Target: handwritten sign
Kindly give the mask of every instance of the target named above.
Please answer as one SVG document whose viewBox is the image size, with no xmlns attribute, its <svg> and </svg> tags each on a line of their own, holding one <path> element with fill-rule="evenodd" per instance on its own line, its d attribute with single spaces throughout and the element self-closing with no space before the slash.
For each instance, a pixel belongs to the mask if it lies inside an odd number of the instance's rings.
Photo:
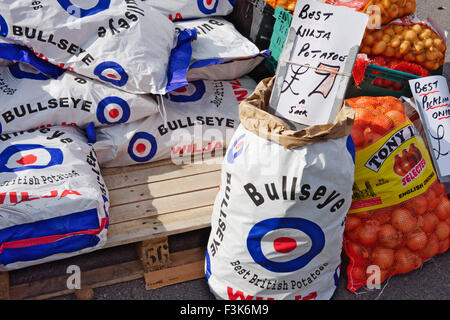
<svg viewBox="0 0 450 320">
<path fill-rule="evenodd" d="M 450 182 L 450 96 L 446 78 L 442 76 L 432 76 L 411 80 L 409 80 L 410 87 L 417 105 L 420 117 L 422 122 L 439 180 L 442 182 Z"/>
<path fill-rule="evenodd" d="M 334 120 L 342 105 L 345 93 L 356 57 L 369 17 L 365 14 L 357 12 L 349 8 L 329 5 L 313 0 L 304 0 L 297 3 L 292 22 L 283 51 L 280 57 L 276 75 L 276 81 L 269 105 L 272 112 L 297 128 L 296 124 L 311 125 L 330 123 Z"/>
</svg>

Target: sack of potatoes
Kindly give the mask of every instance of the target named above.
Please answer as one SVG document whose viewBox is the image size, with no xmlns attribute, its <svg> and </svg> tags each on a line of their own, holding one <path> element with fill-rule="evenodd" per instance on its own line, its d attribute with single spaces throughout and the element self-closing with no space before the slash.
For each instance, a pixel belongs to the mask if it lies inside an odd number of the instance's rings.
<svg viewBox="0 0 450 320">
<path fill-rule="evenodd" d="M 375 17 L 374 21 L 378 21 L 376 15 L 380 15 L 380 19 L 378 22 L 383 25 L 388 23 L 396 19 L 413 14 L 415 13 L 416 7 L 416 0 L 361 0 L 357 1 L 333 0 L 325 0 L 324 2 L 328 4 L 336 5 L 341 6 L 345 6 L 370 15 L 371 17 Z M 372 29 L 369 25 L 368 27 Z"/>
<path fill-rule="evenodd" d="M 431 71 L 439 68 L 444 62 L 446 47 L 445 39 L 428 21 L 419 19 L 413 16 L 396 20 L 378 29 L 371 30 L 367 29 L 360 48 L 360 53 L 364 53 L 370 55 L 381 55 L 387 57 L 393 57 L 399 59 L 416 63 Z"/>
</svg>

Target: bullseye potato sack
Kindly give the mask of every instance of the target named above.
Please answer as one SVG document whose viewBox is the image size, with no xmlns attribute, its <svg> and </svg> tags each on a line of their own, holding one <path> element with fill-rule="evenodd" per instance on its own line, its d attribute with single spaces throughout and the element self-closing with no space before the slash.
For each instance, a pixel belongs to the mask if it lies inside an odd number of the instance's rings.
<svg viewBox="0 0 450 320">
<path fill-rule="evenodd" d="M 423 20 L 412 15 L 391 21 L 388 25 L 384 25 L 372 30 L 367 29 L 362 41 L 360 52 L 369 55 L 380 55 L 390 58 L 392 57 L 398 59 L 416 63 L 431 71 L 437 69 L 443 65 L 446 51 L 446 32 L 441 29 L 427 20 Z"/>
<path fill-rule="evenodd" d="M 187 76 L 189 81 L 202 80 L 230 80 L 239 78 L 249 73 L 266 58 L 270 56 L 270 51 L 260 51 L 256 45 L 240 34 L 232 24 L 223 18 L 217 17 L 212 17 L 176 22 L 175 27 L 178 32 L 195 29 L 197 33 L 197 39 L 192 42 L 192 57 Z"/>
<path fill-rule="evenodd" d="M 392 276 L 409 272 L 420 267 L 426 261 L 436 255 L 446 252 L 449 246 L 450 226 L 450 202 L 447 197 L 443 186 L 437 179 L 428 151 L 420 134 L 412 123 L 405 115 L 403 104 L 395 97 L 360 97 L 345 100 L 355 111 L 355 121 L 351 134 L 356 146 L 355 180 L 353 188 L 353 200 L 346 221 L 344 237 L 344 249 L 350 261 L 347 269 L 348 279 L 347 288 L 353 292 L 366 285 L 369 280 L 373 284 L 380 284 Z M 367 271 L 369 266 L 379 268 L 376 274 Z"/>
<path fill-rule="evenodd" d="M 7 133 L 56 125 L 71 125 L 83 128 L 92 123 L 97 127 L 130 122 L 147 117 L 158 112 L 157 102 L 149 95 L 137 95 L 113 88 L 98 81 L 59 69 L 65 72 L 57 79 L 51 79 L 26 64 L 16 63 L 8 67 L 0 67 L 0 121 L 0 133 Z"/>
<path fill-rule="evenodd" d="M 108 191 L 103 181 L 94 149 L 81 129 L 70 127 L 54 127 L 0 135 L 0 270 L 4 271 L 17 269 L 65 258 L 99 249 L 106 243 L 109 203 Z"/>
<path fill-rule="evenodd" d="M 395 19 L 410 15 L 415 13 L 416 7 L 416 0 L 352 0 L 348 1 L 336 0 L 325 0 L 324 2 L 329 4 L 348 7 L 352 8 L 358 11 L 369 14 L 374 17 L 374 21 L 379 14 L 380 23 L 384 25 Z"/>
<path fill-rule="evenodd" d="M 79 5 L 80 1 L 61 0 L 49 2 L 31 2 L 23 0 L 8 0 L 0 2 L 0 36 L 13 43 L 26 46 L 32 50 L 36 56 L 60 67 L 94 79 L 102 81 L 117 88 L 136 94 L 150 93 L 155 94 L 163 94 L 186 85 L 186 71 L 190 61 L 190 42 L 196 34 L 186 31 L 177 37 L 173 23 L 166 17 L 143 1 L 107 0 L 98 0 L 95 5 Z"/>
<path fill-rule="evenodd" d="M 220 188 L 214 204 L 211 222 L 211 228 L 205 261 L 205 272 L 210 290 L 218 299 L 239 300 L 285 299 L 290 300 L 330 299 L 336 289 L 340 273 L 341 255 L 345 218 L 351 202 L 354 167 L 354 146 L 349 135 L 353 122 L 354 111 L 348 107 L 342 108 L 334 123 L 309 127 L 301 131 L 292 131 L 286 123 L 266 111 L 274 82 L 274 78 L 268 78 L 259 83 L 253 94 L 239 105 L 240 125 L 234 134 L 223 161 Z"/>
<path fill-rule="evenodd" d="M 191 156 L 200 155 L 204 157 L 216 156 L 218 151 L 222 155 L 226 143 L 231 137 L 239 124 L 238 109 L 239 102 L 245 99 L 256 87 L 256 82 L 247 76 L 233 81 L 192 81 L 188 86 L 168 94 L 163 100 L 162 104 L 166 112 L 165 118 L 159 114 L 131 123 L 100 128 L 97 129 L 97 142 L 94 146 L 99 158 L 100 164 L 104 167 L 115 167 L 155 161 L 165 159 L 171 159 L 175 162 L 191 161 Z"/>
<path fill-rule="evenodd" d="M 178 20 L 198 18 L 209 16 L 226 16 L 230 14 L 234 7 L 236 0 L 166 0 L 162 1 L 158 0 L 146 0 L 147 3 L 165 15 L 171 20 Z"/>
</svg>

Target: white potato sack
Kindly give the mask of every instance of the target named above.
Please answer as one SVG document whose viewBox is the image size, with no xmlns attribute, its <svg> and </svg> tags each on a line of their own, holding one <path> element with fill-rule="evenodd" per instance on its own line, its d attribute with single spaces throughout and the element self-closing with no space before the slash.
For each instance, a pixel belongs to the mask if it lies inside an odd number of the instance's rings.
<svg viewBox="0 0 450 320">
<path fill-rule="evenodd" d="M 241 103 L 239 109 L 241 124 L 234 134 L 223 161 L 220 189 L 215 201 L 211 221 L 211 229 L 205 261 L 205 271 L 210 291 L 219 299 L 232 300 L 271 299 L 302 300 L 331 298 L 336 288 L 340 273 L 342 241 L 346 215 L 351 203 L 354 172 L 354 145 L 349 135 L 353 122 L 352 109 L 342 109 L 335 122 L 331 125 L 310 127 L 302 131 L 292 131 L 283 121 L 266 111 L 274 79 L 265 79 L 258 85 L 253 94 Z"/>
<path fill-rule="evenodd" d="M 69 257 L 92 251 L 101 248 L 106 242 L 108 221 L 109 198 L 92 145 L 88 143 L 85 134 L 78 128 L 58 126 L 36 130 L 21 131 L 13 134 L 0 134 L 0 271 L 12 270 Z"/>
<path fill-rule="evenodd" d="M 86 1 L 72 0 L 43 1 L 7 0 L 0 2 L 0 35 L 8 41 L 29 47 L 40 58 L 48 61 L 60 67 L 103 82 L 129 92 L 137 94 L 149 93 L 162 94 L 186 85 L 186 69 L 190 60 L 190 41 L 196 34 L 187 31 L 177 36 L 173 23 L 166 17 L 143 1 L 105 0 L 90 0 Z"/>
<path fill-rule="evenodd" d="M 0 67 L 0 102 L 0 133 L 7 133 L 56 125 L 72 125 L 84 128 L 93 122 L 95 127 L 131 122 L 147 117 L 158 112 L 158 106 L 155 100 L 149 95 L 136 95 L 105 85 L 101 82 L 66 71 L 56 79 L 51 79 L 26 64 L 16 63 L 8 67 Z"/>
<path fill-rule="evenodd" d="M 271 56 L 269 50 L 260 51 L 257 46 L 238 32 L 232 23 L 220 17 L 209 17 L 185 21 L 175 22 L 176 32 L 195 29 L 197 32 L 197 39 L 192 42 L 192 57 L 187 76 L 189 81 L 193 81 L 201 79 L 218 80 L 225 80 L 236 79 L 249 73 L 266 58 Z"/>
<path fill-rule="evenodd" d="M 146 0 L 147 3 L 165 15 L 171 20 L 179 20 L 197 18 L 208 16 L 225 16 L 230 14 L 234 7 L 236 0 L 163 0 L 165 1 L 157 0 Z"/>
<path fill-rule="evenodd" d="M 97 129 L 97 141 L 94 146 L 102 167 L 115 167 L 156 161 L 170 158 L 175 163 L 190 163 L 192 155 L 202 158 L 221 155 L 226 144 L 239 124 L 238 109 L 239 102 L 246 98 L 256 87 L 256 82 L 247 76 L 233 81 L 204 81 L 200 80 L 192 82 L 186 87 L 168 94 L 163 100 L 165 119 L 159 114 L 132 123 L 100 128 Z"/>
</svg>

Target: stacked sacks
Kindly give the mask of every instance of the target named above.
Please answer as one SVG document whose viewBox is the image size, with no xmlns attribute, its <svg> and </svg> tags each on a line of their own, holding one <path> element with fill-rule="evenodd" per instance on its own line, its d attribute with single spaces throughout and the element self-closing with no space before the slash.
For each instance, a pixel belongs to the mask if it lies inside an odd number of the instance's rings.
<svg viewBox="0 0 450 320">
<path fill-rule="evenodd" d="M 167 0 L 163 1 L 155 0 L 147 0 L 147 3 L 165 15 L 167 15 L 170 20 L 178 20 L 198 18 L 209 16 L 226 16 L 232 12 L 236 0 Z"/>
<path fill-rule="evenodd" d="M 129 92 L 140 94 L 145 93 L 162 94 L 186 85 L 185 72 L 190 60 L 190 42 L 196 34 L 186 31 L 177 37 L 174 26 L 169 19 L 145 2 L 114 0 L 100 0 L 95 6 L 88 8 L 80 7 L 68 0 L 62 0 L 49 4 L 31 4 L 23 0 L 16 1 L 8 0 L 0 3 L 0 35 L 9 42 L 29 47 L 39 57 L 60 67 L 106 83 Z M 155 28 L 157 25 L 157 32 L 147 32 Z M 176 59 L 175 65 L 171 59 Z M 43 19 L 46 23 L 42 24 Z"/>
<path fill-rule="evenodd" d="M 57 125 L 70 125 L 84 128 L 93 123 L 95 127 L 131 122 L 149 116 L 158 112 L 157 102 L 149 95 L 136 95 L 105 85 L 98 81 L 57 68 L 62 74 L 56 79 L 52 79 L 25 64 L 16 63 L 6 67 L 0 67 L 0 78 L 2 82 L 2 88 L 0 92 L 0 98 L 2 102 L 0 106 L 0 133 L 8 133 L 35 128 Z"/>
<path fill-rule="evenodd" d="M 9 270 L 73 256 L 101 248 L 105 244 L 108 221 L 108 192 L 102 178 L 94 149 L 90 143 L 96 142 L 93 126 L 114 125 L 144 118 L 156 113 L 159 108 L 149 92 L 162 93 L 187 85 L 186 73 L 191 53 L 190 42 L 196 32 L 185 31 L 176 36 L 172 22 L 153 9 L 141 3 L 137 4 L 127 1 L 106 0 L 89 9 L 82 9 L 66 0 L 44 5 L 17 1 L 0 5 L 0 35 L 4 38 L 0 44 L 1 73 L 2 95 L 0 138 L 0 204 L 0 269 Z M 149 35 L 144 32 L 157 23 L 159 32 Z M 86 128 L 89 132 L 88 140 L 79 129 L 71 126 Z M 43 15 L 49 27 L 42 27 Z"/>
<path fill-rule="evenodd" d="M 245 75 L 253 70 L 269 52 L 262 52 L 236 31 L 230 23 L 217 16 L 230 14 L 235 1 L 170 1 L 163 4 L 152 1 L 143 2 L 112 0 L 102 0 L 90 8 L 84 8 L 70 1 L 58 1 L 52 4 L 29 4 L 21 0 L 3 2 L 0 6 L 0 58 L 7 66 L 0 69 L 3 78 L 7 80 L 9 92 L 2 93 L 1 122 L 0 148 L 7 148 L 6 141 L 28 131 L 53 130 L 77 133 L 79 129 L 66 126 L 70 125 L 91 130 L 95 125 L 99 140 L 93 148 L 98 154 L 99 166 L 112 167 L 172 158 L 181 158 L 188 154 L 221 152 L 239 123 L 238 104 L 254 90 L 256 83 Z M 18 156 L 10 161 L 37 169 L 32 164 L 41 157 L 18 148 Z M 65 257 L 45 244 L 41 255 L 53 260 Z M 90 248 L 99 248 L 105 241 L 104 222 L 95 230 L 101 230 L 101 240 Z M 53 153 L 44 154 L 44 168 L 55 168 L 51 161 Z M 54 150 L 32 135 L 39 150 Z M 51 232 L 49 224 L 38 224 L 41 233 Z M 51 190 L 40 198 L 36 195 L 36 203 L 53 195 Z M 47 259 L 36 256 L 29 261 L 43 262 Z M 83 149 L 83 143 L 90 148 L 88 141 L 82 141 L 79 150 Z M 0 172 L 0 178 L 5 181 L 10 179 Z M 156 24 L 158 32 L 148 33 Z M 59 242 L 60 237 L 51 235 L 51 239 Z M 180 21 L 182 18 L 196 18 L 191 21 Z M 69 254 L 77 254 L 84 251 L 78 249 Z M 97 160 L 97 154 L 93 152 L 91 156 Z M 66 213 L 56 207 L 55 212 Z M 37 207 L 30 211 L 40 212 Z M 178 20 L 176 25 L 169 20 Z M 99 170 L 98 181 L 102 182 Z M 40 22 L 45 18 L 45 26 Z"/>
<path fill-rule="evenodd" d="M 233 134 L 239 124 L 238 109 L 239 102 L 251 94 L 257 85 L 250 77 L 244 77 L 237 80 L 228 81 L 208 80 L 199 80 L 192 82 L 186 87 L 168 94 L 163 100 L 164 107 L 167 113 L 164 117 L 158 114 L 132 123 L 101 128 L 97 130 L 98 141 L 94 146 L 102 166 L 107 167 L 123 166 L 172 158 L 173 162 L 191 162 L 191 155 L 199 154 L 206 158 L 214 153 L 215 157 L 222 154 L 222 150 Z"/>
<path fill-rule="evenodd" d="M 0 134 L 0 270 L 11 270 L 68 257 L 99 249 L 105 244 L 108 222 L 109 196 L 101 175 L 96 155 L 87 138 L 80 129 L 69 127 L 56 127 L 22 131 L 11 134 Z"/>
<path fill-rule="evenodd" d="M 174 20 L 176 32 L 180 34 L 190 30 L 195 32 L 198 37 L 191 43 L 192 53 L 187 74 L 188 86 L 168 93 L 159 100 L 160 114 L 148 117 L 139 121 L 125 125 L 98 129 L 98 141 L 95 146 L 101 164 L 106 167 L 114 167 L 155 161 L 170 158 L 177 163 L 181 157 L 184 161 L 191 161 L 191 155 L 200 154 L 205 157 L 214 152 L 222 150 L 238 125 L 238 104 L 253 91 L 256 86 L 255 82 L 246 76 L 271 53 L 267 51 L 261 51 L 251 42 L 239 33 L 232 24 L 219 15 L 227 15 L 231 11 L 229 7 L 231 2 L 218 0 L 204 3 L 215 8 L 209 13 L 197 12 L 195 5 L 190 8 L 182 1 L 172 6 L 170 3 L 158 4 L 150 2 L 150 5 L 167 14 Z M 173 15 L 180 11 L 178 17 Z M 200 5 L 202 1 L 194 2 Z M 181 20 L 187 17 L 191 20 Z"/>
<path fill-rule="evenodd" d="M 197 32 L 197 38 L 192 44 L 192 57 L 187 76 L 189 81 L 202 79 L 215 80 L 231 80 L 236 79 L 245 75 L 252 71 L 256 66 L 262 62 L 265 57 L 269 57 L 270 53 L 266 50 L 260 52 L 257 46 L 239 33 L 232 24 L 223 18 L 217 17 L 212 17 L 176 22 L 175 24 L 176 30 L 180 32 L 187 29 L 195 29 Z"/>
</svg>

